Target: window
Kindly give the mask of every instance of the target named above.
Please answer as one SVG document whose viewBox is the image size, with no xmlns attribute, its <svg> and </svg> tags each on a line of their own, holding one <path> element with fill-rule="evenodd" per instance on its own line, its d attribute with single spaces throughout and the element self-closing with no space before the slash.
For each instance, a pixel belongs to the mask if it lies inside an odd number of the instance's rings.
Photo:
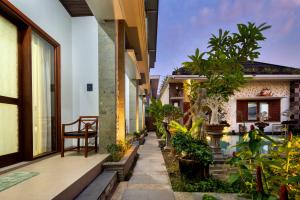
<svg viewBox="0 0 300 200">
<path fill-rule="evenodd" d="M 60 141 L 60 71 L 60 45 L 44 31 L 18 10 L 8 1 L 0 1 L 0 107 L 0 168 L 24 160 L 31 160 L 38 156 L 47 154 L 52 152 L 59 151 L 58 144 Z"/>
<path fill-rule="evenodd" d="M 238 100 L 237 103 L 237 111 L 236 109 L 237 122 L 254 121 L 258 121 L 259 117 L 263 117 L 265 121 L 280 122 L 280 112 L 281 114 L 280 105 L 280 99 L 274 99 L 270 100 L 266 99 L 267 100 Z"/>
<path fill-rule="evenodd" d="M 18 75 L 18 31 L 17 26 L 7 19 L 1 15 L 0 16 L 0 80 L 0 156 L 8 155 L 19 152 L 19 132 L 18 128 L 19 120 L 19 108 L 18 103 L 19 99 L 18 82 L 19 84 Z"/>
<path fill-rule="evenodd" d="M 257 103 L 255 102 L 248 102 L 248 116 L 247 118 L 250 122 L 250 120 L 256 120 L 257 118 Z"/>
<path fill-rule="evenodd" d="M 263 117 L 264 120 L 268 120 L 269 116 L 269 103 L 267 102 L 259 102 L 259 113 L 261 117 Z"/>
</svg>

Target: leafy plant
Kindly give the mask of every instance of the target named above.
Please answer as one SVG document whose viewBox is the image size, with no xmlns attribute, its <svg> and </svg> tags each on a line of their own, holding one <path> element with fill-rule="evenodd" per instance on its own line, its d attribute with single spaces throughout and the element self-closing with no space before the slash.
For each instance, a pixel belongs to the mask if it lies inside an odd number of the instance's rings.
<svg viewBox="0 0 300 200">
<path fill-rule="evenodd" d="M 206 89 L 206 97 L 216 98 L 216 95 L 221 96 L 224 101 L 228 101 L 230 96 L 242 86 L 246 83 L 246 79 L 244 77 L 242 63 L 249 60 L 253 60 L 259 57 L 260 53 L 258 50 L 260 49 L 259 42 L 266 39 L 262 32 L 272 27 L 264 23 L 258 26 L 250 22 L 247 24 L 237 24 L 238 32 L 234 33 L 220 29 L 218 35 L 213 34 L 208 43 L 209 50 L 206 52 L 200 53 L 199 49 L 196 49 L 195 54 L 188 56 L 191 61 L 184 62 L 183 66 L 191 71 L 195 74 L 206 77 L 207 81 L 200 86 Z M 218 108 L 211 111 L 214 112 L 218 112 Z M 212 116 L 217 116 L 217 114 L 213 112 Z M 191 102 L 198 105 L 200 102 Z M 212 121 L 216 124 L 216 119 Z M 198 101 L 203 100 L 198 98 Z"/>
<path fill-rule="evenodd" d="M 257 129 L 252 128 L 250 132 L 245 135 L 243 141 L 237 145 L 241 150 L 232 157 L 229 161 L 229 163 L 239 168 L 238 174 L 232 174 L 229 180 L 232 184 L 233 182 L 243 180 L 245 192 L 252 194 L 252 198 L 259 199 L 278 198 L 278 193 L 280 188 L 286 188 L 289 192 L 290 197 L 294 198 L 297 193 L 300 193 L 300 178 L 299 174 L 300 170 L 300 142 L 299 138 L 293 138 L 291 132 L 289 136 L 278 141 L 273 140 Z M 269 151 L 266 155 L 261 152 L 264 145 L 269 145 Z M 256 177 L 252 175 L 256 173 Z"/>
<path fill-rule="evenodd" d="M 182 111 L 180 110 L 181 109 L 170 104 L 166 104 L 164 105 L 163 106 L 163 115 L 166 120 L 166 121 L 170 122 L 172 120 L 176 120 L 182 117 L 183 115 Z"/>
<path fill-rule="evenodd" d="M 106 149 L 109 154 L 111 155 L 111 159 L 113 162 L 117 162 L 121 159 L 128 149 L 130 149 L 131 145 L 128 141 L 124 142 L 119 141 L 115 144 L 111 144 L 107 145 Z"/>
<path fill-rule="evenodd" d="M 210 192 L 229 193 L 235 193 L 239 192 L 239 187 L 235 185 L 231 185 L 230 183 L 216 179 L 212 177 L 208 177 L 210 178 L 199 180 L 192 180 L 184 178 L 176 179 L 171 179 L 172 187 L 174 191 L 191 192 Z"/>
<path fill-rule="evenodd" d="M 166 131 L 163 122 L 165 120 L 169 121 L 174 120 L 178 120 L 181 116 L 182 118 L 182 113 L 180 109 L 171 105 L 167 104 L 163 105 L 161 101 L 162 100 L 157 100 L 153 98 L 151 99 L 151 103 L 147 110 L 147 111 L 155 120 L 154 124 L 156 127 L 157 132 L 158 136 L 164 136 L 166 135 Z"/>
<path fill-rule="evenodd" d="M 134 132 L 133 134 L 135 138 L 138 138 L 144 133 L 140 132 Z"/>
<path fill-rule="evenodd" d="M 176 133 L 171 142 L 174 148 L 179 155 L 183 158 L 192 160 L 199 161 L 203 164 L 206 165 L 212 164 L 213 160 L 212 152 L 206 141 L 193 138 L 191 135 L 192 134 Z"/>
<path fill-rule="evenodd" d="M 204 194 L 202 198 L 202 200 L 217 200 L 217 198 L 211 195 L 205 194 Z"/>
</svg>

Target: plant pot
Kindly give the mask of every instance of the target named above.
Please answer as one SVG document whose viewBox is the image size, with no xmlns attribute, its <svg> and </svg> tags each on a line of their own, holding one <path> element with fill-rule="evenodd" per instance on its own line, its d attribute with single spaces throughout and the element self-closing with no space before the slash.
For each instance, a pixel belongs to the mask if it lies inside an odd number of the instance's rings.
<svg viewBox="0 0 300 200">
<path fill-rule="evenodd" d="M 179 167 L 181 175 L 186 176 L 184 177 L 192 179 L 195 178 L 201 178 L 201 179 L 210 177 L 209 176 L 209 165 L 205 165 L 198 161 L 188 159 L 180 158 L 179 159 Z"/>
<path fill-rule="evenodd" d="M 206 124 L 206 128 L 205 126 L 207 132 L 217 132 L 221 133 L 223 130 L 225 126 L 228 126 L 225 124 L 211 124 L 213 125 L 209 124 L 207 126 Z"/>
</svg>

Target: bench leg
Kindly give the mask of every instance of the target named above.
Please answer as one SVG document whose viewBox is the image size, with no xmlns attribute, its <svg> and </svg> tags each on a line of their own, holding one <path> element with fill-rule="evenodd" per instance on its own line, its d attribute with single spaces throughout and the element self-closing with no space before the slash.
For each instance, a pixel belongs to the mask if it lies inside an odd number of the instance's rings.
<svg viewBox="0 0 300 200">
<path fill-rule="evenodd" d="M 78 138 L 77 141 L 77 152 L 80 152 L 80 138 Z"/>
<path fill-rule="evenodd" d="M 61 157 L 64 157 L 64 138 L 62 135 L 61 142 Z"/>
<path fill-rule="evenodd" d="M 98 151 L 97 145 L 98 147 L 97 143 L 97 139 L 98 137 L 96 135 L 95 140 L 95 152 L 99 152 Z"/>
<path fill-rule="evenodd" d="M 85 157 L 87 157 L 88 151 L 88 137 L 85 137 L 85 150 L 84 154 L 85 152 Z"/>
</svg>

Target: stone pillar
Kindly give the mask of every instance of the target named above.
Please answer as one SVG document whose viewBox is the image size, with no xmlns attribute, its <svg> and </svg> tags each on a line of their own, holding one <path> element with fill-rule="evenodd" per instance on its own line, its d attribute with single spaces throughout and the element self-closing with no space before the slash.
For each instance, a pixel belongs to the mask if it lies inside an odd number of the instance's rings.
<svg viewBox="0 0 300 200">
<path fill-rule="evenodd" d="M 125 42 L 125 30 L 124 21 L 107 21 L 100 24 L 99 29 L 99 139 L 100 153 L 106 152 L 106 146 L 109 144 L 116 143 L 117 140 L 125 140 L 125 68 L 124 64 Z"/>
<path fill-rule="evenodd" d="M 129 132 L 132 133 L 136 131 L 136 84 L 131 81 L 129 81 L 129 119 Z"/>
<path fill-rule="evenodd" d="M 123 20 L 119 20 L 117 21 L 116 22 L 116 54 L 116 61 L 117 69 L 116 73 L 117 81 L 116 79 L 117 85 L 117 111 L 116 109 L 117 117 L 117 140 L 122 141 L 124 142 L 126 138 L 125 115 L 125 21 Z"/>
</svg>

